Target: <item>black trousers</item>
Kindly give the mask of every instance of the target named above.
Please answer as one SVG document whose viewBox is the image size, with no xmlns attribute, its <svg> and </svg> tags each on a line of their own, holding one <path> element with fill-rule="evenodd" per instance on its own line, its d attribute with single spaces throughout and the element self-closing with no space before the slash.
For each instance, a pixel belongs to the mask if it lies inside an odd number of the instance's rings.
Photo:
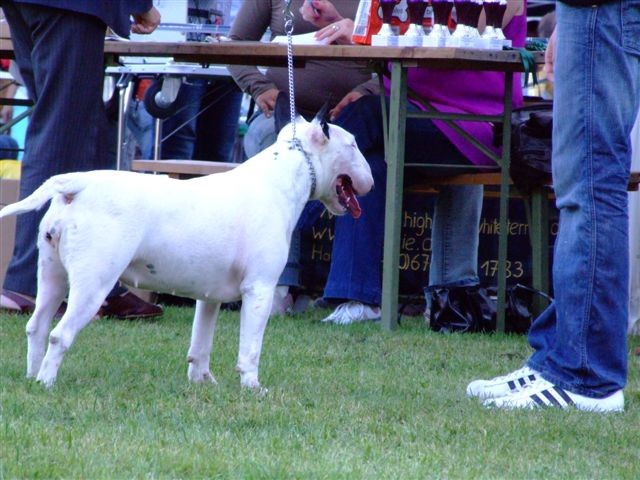
<svg viewBox="0 0 640 480">
<path fill-rule="evenodd" d="M 26 197 L 50 177 L 56 174 L 78 171 L 113 168 L 112 157 L 108 153 L 110 136 L 102 96 L 104 76 L 104 48 L 105 24 L 96 17 L 64 10 L 23 3 L 15 3 L 11 0 L 1 0 L 1 5 L 10 26 L 16 60 L 29 95 L 35 104 L 27 129 L 21 175 L 20 198 Z M 45 210 L 18 215 L 15 247 L 3 286 L 10 290 L 34 296 L 37 288 L 37 250 L 36 243 L 38 226 Z"/>
</svg>

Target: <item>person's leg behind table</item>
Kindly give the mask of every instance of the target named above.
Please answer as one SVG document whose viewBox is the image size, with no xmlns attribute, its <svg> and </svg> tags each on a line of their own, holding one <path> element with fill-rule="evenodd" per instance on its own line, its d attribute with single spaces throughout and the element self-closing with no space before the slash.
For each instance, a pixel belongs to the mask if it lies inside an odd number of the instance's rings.
<svg viewBox="0 0 640 480">
<path fill-rule="evenodd" d="M 640 101 L 640 0 L 607 3 L 595 8 L 570 7 L 558 2 L 557 58 L 555 62 L 553 172 L 556 201 L 560 214 L 553 269 L 555 301 L 532 325 L 528 340 L 535 351 L 525 367 L 533 370 L 537 379 L 527 388 L 504 397 L 486 400 L 486 405 L 507 408 L 530 408 L 538 406 L 575 407 L 583 410 L 607 412 L 623 410 L 627 368 L 626 336 L 628 311 L 628 215 L 626 190 L 630 167 L 630 134 Z"/>
<path fill-rule="evenodd" d="M 102 87 L 104 76 L 104 39 L 105 25 L 93 17 L 47 7 L 4 1 L 3 10 L 12 30 L 16 60 L 30 96 L 34 101 L 34 108 L 30 116 L 24 155 L 21 168 L 20 199 L 28 196 L 52 175 L 76 171 L 112 168 L 107 152 L 109 139 L 106 115 L 102 98 Z M 19 313 L 30 313 L 33 309 L 37 286 L 37 267 L 38 255 L 36 243 L 38 227 L 46 209 L 19 215 L 16 220 L 16 236 L 14 252 L 7 271 L 0 300 L 0 308 Z M 129 312 L 142 310 L 145 315 L 159 315 L 161 310 L 116 287 L 111 300 L 105 305 L 106 311 L 123 302 L 127 303 Z M 67 132 L 82 132 L 81 136 Z M 117 315 L 121 309 L 110 311 Z"/>
<path fill-rule="evenodd" d="M 162 121 L 160 145 L 160 158 L 165 159 L 192 160 L 196 141 L 197 116 L 200 108 L 201 98 L 205 90 L 205 84 L 203 79 L 187 77 L 181 84 L 175 102 L 175 113 Z M 149 158 L 153 158 L 153 152 L 148 152 Z M 155 132 L 155 118 L 153 131 Z"/>
<path fill-rule="evenodd" d="M 197 120 L 195 149 L 193 155 L 193 159 L 198 160 L 229 162 L 233 161 L 234 146 L 237 138 L 242 98 L 242 92 L 230 76 L 226 78 L 216 78 L 208 82 L 203 90 L 202 99 L 200 103 L 200 111 Z"/>
<path fill-rule="evenodd" d="M 249 119 L 247 130 L 243 139 L 243 148 L 245 157 L 250 158 L 256 155 L 266 148 L 275 143 L 277 136 L 275 129 L 275 123 L 273 115 L 268 117 L 260 111 L 256 111 L 253 116 Z"/>
<path fill-rule="evenodd" d="M 361 200 L 363 214 L 356 221 L 346 216 L 336 218 L 331 267 L 324 294 L 325 298 L 344 301 L 325 321 L 341 324 L 380 318 L 383 239 L 386 177 L 380 98 L 369 95 L 350 105 L 335 122 L 354 134 L 357 144 L 371 165 L 376 188 Z M 482 186 L 449 186 L 441 191 L 434 207 L 433 255 L 429 285 L 452 286 L 465 286 L 478 284 L 477 265 L 478 232 L 482 202 Z M 454 165 L 471 165 L 429 119 L 408 119 L 406 131 L 406 163 Z M 438 167 L 435 175 L 448 175 L 459 172 L 458 168 Z"/>
</svg>

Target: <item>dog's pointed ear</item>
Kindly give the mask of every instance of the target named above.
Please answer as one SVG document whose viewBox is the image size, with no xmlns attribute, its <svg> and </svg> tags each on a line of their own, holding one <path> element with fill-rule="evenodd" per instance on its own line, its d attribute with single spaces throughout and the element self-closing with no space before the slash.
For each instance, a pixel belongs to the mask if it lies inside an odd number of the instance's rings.
<svg viewBox="0 0 640 480">
<path fill-rule="evenodd" d="M 322 107 L 319 112 L 315 116 L 313 121 L 319 123 L 325 136 L 329 139 L 329 129 L 327 121 L 327 116 L 329 109 L 329 100 L 327 100 Z"/>
<path fill-rule="evenodd" d="M 283 92 L 279 92 L 277 98 L 275 107 L 273 115 L 274 115 L 275 131 L 277 135 L 285 126 L 291 122 L 290 102 L 289 101 L 288 95 Z M 296 111 L 296 122 L 300 115 Z"/>
</svg>

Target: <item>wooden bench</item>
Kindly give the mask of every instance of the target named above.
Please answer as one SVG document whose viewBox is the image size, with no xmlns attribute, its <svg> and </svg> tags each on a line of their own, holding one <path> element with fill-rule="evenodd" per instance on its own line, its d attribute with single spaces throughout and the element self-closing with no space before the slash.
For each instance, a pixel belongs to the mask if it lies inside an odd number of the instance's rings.
<svg viewBox="0 0 640 480">
<path fill-rule="evenodd" d="M 549 199 L 554 196 L 550 177 L 546 185 L 538 189 L 533 190 L 530 195 L 522 196 L 526 201 L 526 212 L 529 225 L 529 234 L 532 253 L 532 286 L 545 293 L 550 293 L 550 282 L 548 252 L 549 238 Z M 404 190 L 411 193 L 430 193 L 436 191 L 438 185 L 458 185 L 481 184 L 485 186 L 499 187 L 501 183 L 501 175 L 499 171 L 483 173 L 466 173 L 448 177 L 428 179 L 419 185 L 410 186 Z M 633 171 L 630 175 L 627 191 L 638 191 L 640 182 L 640 171 Z M 539 296 L 534 301 L 534 313 L 539 314 L 546 305 L 546 300 Z M 512 193 L 519 196 L 518 191 L 514 189 Z M 494 190 L 488 195 L 499 193 Z"/>
<path fill-rule="evenodd" d="M 161 173 L 173 178 L 187 178 L 206 175 L 223 172 L 235 168 L 238 164 L 234 163 L 191 160 L 133 160 L 131 169 L 138 172 Z"/>
<path fill-rule="evenodd" d="M 550 290 L 549 275 L 548 248 L 549 236 L 549 199 L 553 194 L 550 178 L 547 185 L 535 190 L 528 196 L 523 196 L 527 201 L 527 213 L 529 224 L 529 232 L 532 251 L 532 287 L 548 294 Z M 239 164 L 224 162 L 215 162 L 191 160 L 132 160 L 132 170 L 136 171 L 167 174 L 173 178 L 186 178 L 223 172 L 234 168 Z M 439 185 L 464 185 L 475 184 L 493 187 L 499 187 L 501 183 L 501 174 L 498 170 L 493 172 L 467 173 L 444 177 L 436 177 L 425 179 L 420 184 L 407 186 L 404 192 L 411 193 L 435 193 Z M 640 171 L 633 171 L 630 176 L 628 187 L 628 191 L 638 191 L 640 183 Z M 545 300 L 540 296 L 534 306 L 534 312 L 539 313 L 545 306 Z M 518 196 L 518 192 L 514 189 L 513 193 Z M 488 196 L 493 192 L 487 192 Z"/>
</svg>

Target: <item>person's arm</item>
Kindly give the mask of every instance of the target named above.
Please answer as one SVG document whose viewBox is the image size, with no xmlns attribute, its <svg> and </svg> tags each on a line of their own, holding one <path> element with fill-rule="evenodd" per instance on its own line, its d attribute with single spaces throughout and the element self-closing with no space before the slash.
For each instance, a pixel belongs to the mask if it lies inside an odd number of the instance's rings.
<svg viewBox="0 0 640 480">
<path fill-rule="evenodd" d="M 311 23 L 318 28 L 322 28 L 343 19 L 343 17 L 329 0 L 305 0 L 299 10 L 304 20 Z"/>
<path fill-rule="evenodd" d="M 351 44 L 354 25 L 353 20 L 342 16 L 332 3 L 328 0 L 305 0 L 300 10 L 303 19 L 320 29 L 315 34 L 315 38 L 327 44 Z"/>
<path fill-rule="evenodd" d="M 545 62 L 543 70 L 546 75 L 546 79 L 550 82 L 554 82 L 554 64 L 555 60 L 556 38 L 556 30 L 555 27 L 549 39 L 545 53 Z"/>
<path fill-rule="evenodd" d="M 262 1 L 247 1 L 243 2 L 231 27 L 230 38 L 236 41 L 259 41 L 271 23 L 271 1 L 260 0 Z M 229 65 L 227 68 L 235 82 L 242 91 L 252 96 L 258 105 L 264 111 L 272 102 L 274 107 L 278 91 L 276 85 L 272 82 L 255 66 Z M 265 96 L 258 101 L 261 95 Z"/>
<path fill-rule="evenodd" d="M 335 119 L 347 105 L 366 95 L 378 95 L 380 92 L 379 78 L 375 77 L 358 86 L 342 98 L 338 104 L 331 110 L 329 115 L 332 122 Z"/>
<path fill-rule="evenodd" d="M 17 90 L 17 85 L 15 81 L 11 80 L 2 80 L 0 83 L 0 98 L 14 98 Z M 12 120 L 13 116 L 13 105 L 3 105 L 0 109 L 0 121 L 4 124 L 8 123 Z"/>
<path fill-rule="evenodd" d="M 507 7 L 503 18 L 502 27 L 506 27 L 515 16 L 523 15 L 524 9 L 524 0 L 507 0 Z M 484 10 L 482 10 L 478 24 L 478 31 L 483 32 L 486 25 L 486 19 Z"/>
<path fill-rule="evenodd" d="M 161 16 L 159 11 L 155 7 L 151 7 L 151 9 L 142 13 L 134 13 L 133 16 L 134 21 L 131 27 L 131 32 L 139 34 L 150 34 L 157 28 L 161 20 Z"/>
</svg>

